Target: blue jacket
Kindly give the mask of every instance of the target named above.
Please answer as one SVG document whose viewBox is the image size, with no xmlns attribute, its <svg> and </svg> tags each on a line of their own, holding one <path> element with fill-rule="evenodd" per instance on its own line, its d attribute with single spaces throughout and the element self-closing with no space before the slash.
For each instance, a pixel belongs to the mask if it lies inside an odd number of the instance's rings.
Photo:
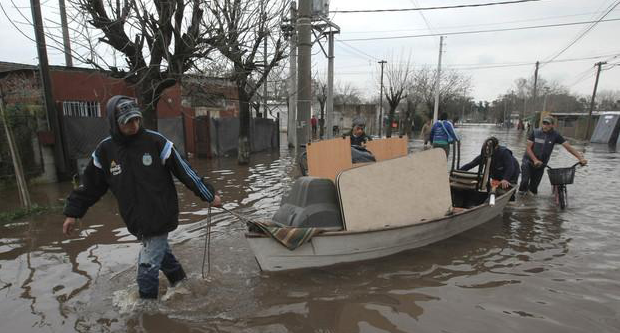
<svg viewBox="0 0 620 333">
<path fill-rule="evenodd" d="M 431 129 L 430 136 L 430 142 L 433 144 L 446 145 L 454 141 L 458 141 L 459 139 L 457 135 L 454 130 L 454 128 L 451 122 L 447 120 L 438 120 Z"/>
</svg>

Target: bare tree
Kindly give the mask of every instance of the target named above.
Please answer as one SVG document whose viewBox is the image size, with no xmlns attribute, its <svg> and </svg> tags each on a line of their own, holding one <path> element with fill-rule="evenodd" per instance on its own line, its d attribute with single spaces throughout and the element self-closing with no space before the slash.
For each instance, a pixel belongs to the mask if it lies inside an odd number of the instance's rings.
<svg viewBox="0 0 620 333">
<path fill-rule="evenodd" d="M 441 74 L 439 109 L 443 110 L 448 102 L 461 96 L 463 91 L 467 91 L 471 86 L 471 78 L 462 74 L 455 70 L 446 70 Z M 417 91 L 420 95 L 429 113 L 429 117 L 432 118 L 432 111 L 434 107 L 435 93 L 435 83 L 437 75 L 437 71 L 426 67 L 416 71 L 414 78 L 414 85 Z"/>
<path fill-rule="evenodd" d="M 620 90 L 602 90 L 596 94 L 596 98 L 599 110 L 604 111 L 616 111 L 620 109 Z"/>
<path fill-rule="evenodd" d="M 322 80 L 316 80 L 315 83 L 315 91 L 314 91 L 316 98 L 319 103 L 320 109 L 320 114 L 319 123 L 320 129 L 319 136 L 321 139 L 324 135 L 325 115 L 325 110 L 327 99 L 327 95 L 328 91 L 327 83 Z"/>
<path fill-rule="evenodd" d="M 95 59 L 97 52 L 92 51 L 98 45 L 92 45 L 91 52 L 92 57 L 86 61 L 96 67 L 111 70 L 113 76 L 122 78 L 135 87 L 140 102 L 144 108 L 145 126 L 156 129 L 156 107 L 163 91 L 179 82 L 183 74 L 192 67 L 196 59 L 206 57 L 212 48 L 206 46 L 209 40 L 205 38 L 205 26 L 200 25 L 203 15 L 202 0 L 161 0 L 157 1 L 135 0 L 114 1 L 108 0 L 69 0 L 75 10 L 75 20 L 79 22 L 79 16 L 87 15 L 89 24 L 101 32 L 98 42 L 108 45 L 125 57 L 126 66 L 120 67 L 109 65 L 105 68 L 99 65 L 101 59 Z M 89 39 L 90 35 L 84 34 L 83 39 Z M 86 46 L 90 41 L 83 42 Z"/>
<path fill-rule="evenodd" d="M 236 84 L 239 98 L 240 112 L 240 125 L 238 147 L 238 164 L 249 164 L 250 152 L 249 132 L 250 128 L 250 104 L 259 87 L 265 83 L 272 68 L 276 66 L 285 56 L 285 47 L 283 35 L 279 33 L 281 22 L 287 7 L 285 1 L 275 0 L 252 1 L 248 0 L 211 0 L 203 3 L 208 13 L 205 17 L 204 24 L 213 39 L 212 45 L 230 62 L 232 79 Z M 267 55 L 262 52 L 261 47 L 266 40 L 269 46 Z"/>
<path fill-rule="evenodd" d="M 349 82 L 344 83 L 340 83 L 336 84 L 334 95 L 333 100 L 334 98 L 334 105 L 338 105 L 357 104 L 361 103 L 361 94 L 359 90 Z"/>
<path fill-rule="evenodd" d="M 401 101 L 407 97 L 407 91 L 411 84 L 410 78 L 412 70 L 410 64 L 410 57 L 403 63 L 396 61 L 389 61 L 385 68 L 385 86 L 386 86 L 384 94 L 390 108 L 388 114 L 388 126 L 386 130 L 386 137 L 391 137 L 392 131 L 392 127 L 391 125 L 394 119 L 395 111 Z"/>
</svg>

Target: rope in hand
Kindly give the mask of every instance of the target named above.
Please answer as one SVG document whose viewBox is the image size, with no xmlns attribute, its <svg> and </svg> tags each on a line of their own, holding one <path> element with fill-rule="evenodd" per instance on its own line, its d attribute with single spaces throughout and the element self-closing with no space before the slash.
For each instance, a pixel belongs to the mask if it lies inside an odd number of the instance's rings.
<svg viewBox="0 0 620 333">
<path fill-rule="evenodd" d="M 205 275 L 204 271 L 205 261 L 206 257 L 208 259 L 208 263 L 207 274 L 208 276 L 210 273 L 211 261 L 210 254 L 210 250 L 211 228 L 211 206 L 209 203 L 208 207 L 207 222 L 207 228 L 205 236 L 205 243 L 203 252 L 202 269 L 202 278 L 205 279 Z"/>
</svg>

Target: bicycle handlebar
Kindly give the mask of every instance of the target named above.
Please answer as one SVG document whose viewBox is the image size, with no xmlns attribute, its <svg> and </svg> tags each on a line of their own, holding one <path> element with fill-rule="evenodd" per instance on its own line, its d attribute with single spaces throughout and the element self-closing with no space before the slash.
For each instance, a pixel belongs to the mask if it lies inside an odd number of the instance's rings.
<svg viewBox="0 0 620 333">
<path fill-rule="evenodd" d="M 578 162 L 574 164 L 570 167 L 568 168 L 574 168 L 579 165 L 581 165 L 581 162 Z M 549 169 L 555 169 L 553 168 L 552 168 L 548 165 L 546 164 L 543 166 Z"/>
</svg>

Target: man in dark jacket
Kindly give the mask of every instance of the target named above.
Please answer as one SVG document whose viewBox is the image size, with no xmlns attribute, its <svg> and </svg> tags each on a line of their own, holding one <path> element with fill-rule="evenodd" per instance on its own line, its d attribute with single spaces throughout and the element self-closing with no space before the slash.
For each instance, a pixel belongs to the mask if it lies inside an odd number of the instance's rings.
<svg viewBox="0 0 620 333">
<path fill-rule="evenodd" d="M 544 167 L 548 162 L 552 153 L 555 143 L 560 144 L 569 152 L 577 158 L 582 165 L 586 165 L 587 161 L 582 154 L 570 145 L 558 132 L 554 131 L 554 119 L 549 116 L 543 118 L 542 125 L 542 129 L 536 129 L 531 132 L 527 140 L 526 151 L 523 157 L 522 164 L 522 177 L 519 189 L 520 193 L 525 194 L 528 190 L 533 194 L 537 194 L 537 190 L 544 173 Z"/>
<path fill-rule="evenodd" d="M 460 167 L 460 170 L 469 170 L 476 166 L 480 166 L 484 161 L 486 156 L 485 147 L 489 142 L 493 150 L 491 157 L 491 162 L 489 176 L 491 180 L 495 180 L 500 182 L 499 186 L 503 189 L 507 189 L 511 186 L 516 186 L 519 175 L 519 163 L 508 148 L 499 145 L 498 139 L 494 137 L 489 137 L 485 142 L 480 155 L 474 158 L 471 162 Z"/>
<path fill-rule="evenodd" d="M 366 135 L 364 130 L 366 125 L 365 121 L 362 117 L 358 116 L 353 119 L 352 123 L 352 127 L 350 137 L 350 145 L 362 146 L 366 144 L 366 142 L 373 140 L 370 136 Z"/>
<path fill-rule="evenodd" d="M 130 233 L 137 237 L 143 244 L 138 259 L 138 272 L 137 281 L 141 298 L 158 298 L 158 274 L 161 269 L 172 286 L 186 277 L 184 270 L 171 251 L 167 239 L 168 233 L 176 229 L 178 225 L 178 198 L 172 175 L 176 177 L 199 197 L 216 207 L 222 204 L 211 185 L 203 183 L 201 179 L 183 158 L 179 155 L 172 142 L 157 132 L 144 129 L 141 125 L 141 111 L 133 98 L 125 96 L 114 96 L 106 103 L 111 136 L 101 141 L 93 153 L 90 161 L 84 172 L 81 185 L 70 193 L 64 209 L 65 220 L 62 231 L 68 236 L 72 233 L 77 218 L 83 217 L 90 206 L 94 204 L 110 189 L 116 198 L 118 203 L 120 214 Z"/>
</svg>

